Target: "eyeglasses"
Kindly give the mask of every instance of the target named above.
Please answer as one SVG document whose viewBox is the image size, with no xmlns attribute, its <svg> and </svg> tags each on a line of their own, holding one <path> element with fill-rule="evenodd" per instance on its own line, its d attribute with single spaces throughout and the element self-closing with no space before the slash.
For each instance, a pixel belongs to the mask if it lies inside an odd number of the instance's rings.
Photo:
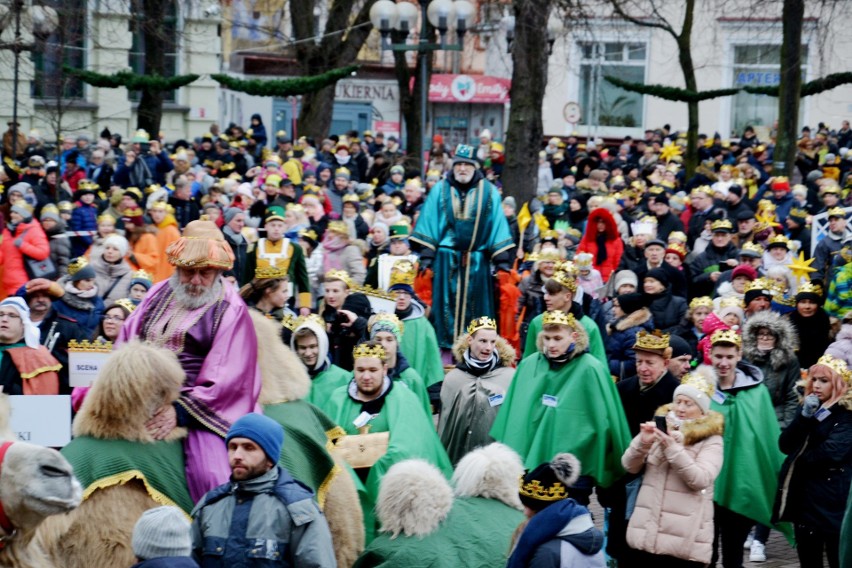
<svg viewBox="0 0 852 568">
<path fill-rule="evenodd" d="M 17 319 L 21 319 L 21 316 L 16 313 L 0 312 L 0 319 L 4 318 L 12 320 Z"/>
<path fill-rule="evenodd" d="M 118 316 L 106 315 L 108 316 L 103 316 L 103 321 L 108 321 L 121 322 L 125 321 L 125 318 Z"/>
<path fill-rule="evenodd" d="M 762 339 L 773 339 L 776 337 L 771 332 L 761 331 L 757 333 L 757 338 Z"/>
</svg>

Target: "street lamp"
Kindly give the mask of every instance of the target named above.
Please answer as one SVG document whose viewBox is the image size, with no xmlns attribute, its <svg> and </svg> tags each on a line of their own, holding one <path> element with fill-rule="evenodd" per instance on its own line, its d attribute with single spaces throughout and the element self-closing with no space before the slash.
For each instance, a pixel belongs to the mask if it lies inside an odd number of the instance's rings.
<svg viewBox="0 0 852 568">
<path fill-rule="evenodd" d="M 547 30 L 548 54 L 552 55 L 554 44 L 557 38 L 564 31 L 564 27 L 561 21 L 557 18 L 552 17 L 548 19 Z M 515 35 L 515 20 L 514 16 L 506 16 L 501 20 L 501 24 L 506 33 L 507 47 L 507 52 L 511 53 L 513 43 Z"/>
<path fill-rule="evenodd" d="M 12 144 L 12 160 L 17 159 L 18 127 L 18 101 L 20 54 L 24 51 L 33 51 L 34 43 L 24 43 L 21 31 L 21 17 L 25 10 L 25 0 L 12 0 L 10 10 L 14 19 L 14 40 L 10 43 L 0 43 L 0 49 L 11 50 L 14 55 L 13 88 Z M 53 8 L 45 6 L 28 6 L 27 12 L 29 16 L 33 34 L 38 37 L 44 38 L 50 35 L 58 26 L 58 14 Z"/>
<path fill-rule="evenodd" d="M 420 8 L 420 20 L 419 43 L 412 45 L 403 43 L 393 44 L 390 40 L 390 31 L 395 30 L 409 34 L 413 31 L 417 21 L 417 9 L 413 2 L 401 1 L 397 3 L 390 0 L 379 0 L 370 9 L 370 22 L 381 33 L 381 50 L 402 51 L 416 51 L 421 59 L 421 80 L 420 103 L 422 147 L 422 171 L 425 179 L 428 163 L 425 158 L 425 152 L 429 146 L 426 131 L 426 125 L 428 89 L 427 58 L 431 52 L 443 50 L 448 51 L 462 51 L 464 36 L 474 20 L 476 11 L 474 5 L 467 0 L 419 0 Z M 440 43 L 431 43 L 426 31 L 426 20 L 440 33 Z M 452 24 L 455 29 L 458 37 L 456 44 L 447 44 L 444 37 Z"/>
</svg>

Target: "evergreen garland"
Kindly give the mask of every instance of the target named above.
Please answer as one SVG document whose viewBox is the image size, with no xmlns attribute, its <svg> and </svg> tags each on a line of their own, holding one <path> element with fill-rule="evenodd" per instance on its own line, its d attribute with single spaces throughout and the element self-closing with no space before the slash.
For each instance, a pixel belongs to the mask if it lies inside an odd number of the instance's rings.
<svg viewBox="0 0 852 568">
<path fill-rule="evenodd" d="M 318 75 L 285 79 L 276 79 L 262 80 L 258 79 L 242 80 L 223 74 L 214 74 L 210 77 L 230 90 L 246 93 L 251 95 L 260 96 L 286 97 L 315 92 L 348 76 L 358 69 L 357 64 L 337 69 L 334 69 Z"/>
<path fill-rule="evenodd" d="M 804 97 L 821 93 L 832 89 L 841 85 L 852 83 L 852 72 L 842 72 L 828 75 L 803 84 L 801 85 L 800 96 Z M 779 86 L 768 86 L 764 87 L 754 86 L 746 86 L 742 88 L 747 92 L 752 94 L 765 95 L 779 97 Z"/>
<path fill-rule="evenodd" d="M 698 102 L 736 94 L 740 89 L 736 88 L 722 89 L 703 91 L 692 91 L 682 88 L 659 85 L 647 85 L 633 82 L 625 81 L 616 77 L 606 75 L 604 79 L 608 82 L 627 91 L 653 96 L 667 100 L 678 102 Z"/>
<path fill-rule="evenodd" d="M 197 74 L 180 75 L 171 77 L 164 77 L 157 75 L 140 75 L 130 71 L 122 71 L 112 74 L 105 74 L 63 66 L 65 72 L 78 78 L 85 83 L 95 87 L 104 88 L 114 88 L 125 87 L 130 91 L 145 90 L 158 92 L 171 91 L 189 84 L 200 78 Z"/>
</svg>

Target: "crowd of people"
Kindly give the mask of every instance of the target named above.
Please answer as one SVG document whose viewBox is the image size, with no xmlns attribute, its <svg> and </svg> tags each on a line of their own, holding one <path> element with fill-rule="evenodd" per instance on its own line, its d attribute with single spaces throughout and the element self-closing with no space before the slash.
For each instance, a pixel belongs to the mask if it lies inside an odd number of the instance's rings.
<svg viewBox="0 0 852 568">
<path fill-rule="evenodd" d="M 186 483 L 195 507 L 191 530 L 164 510 L 140 521 L 155 532 L 157 518 L 187 538 L 172 546 L 139 545 L 168 557 L 194 557 L 202 566 L 335 565 L 334 546 L 315 492 L 278 464 L 289 443 L 279 423 L 258 413 L 264 378 L 256 360 L 265 340 L 253 316 L 277 322 L 273 339 L 295 354 L 311 379 L 307 400 L 337 426 L 333 446 L 360 488 L 366 547 L 356 566 L 407 565 L 432 550 L 457 550 L 455 525 L 498 501 L 513 522 L 466 546 L 507 566 L 675 566 L 742 567 L 743 558 L 762 563 L 770 535 L 794 542 L 802 566 L 840 566 L 852 474 L 852 240 L 845 207 L 852 204 L 852 129 L 803 129 L 796 165 L 801 184 L 772 174 L 773 141 L 760 141 L 750 127 L 734 141 L 700 135 L 699 166 L 688 178 L 682 161 L 686 135 L 663 128 L 613 143 L 571 136 L 551 139 L 541 149 L 535 197 L 520 203 L 501 182 L 505 149 L 484 130 L 477 144 L 449 148 L 435 134 L 425 177 L 419 176 L 393 136 L 353 131 L 323 140 L 268 133 L 257 114 L 246 129 L 236 124 L 171 144 L 139 129 L 126 141 L 105 129 L 95 144 L 85 135 L 66 137 L 57 152 L 48 152 L 33 131 L 14 157 L 4 143 L 0 216 L 0 386 L 5 394 L 70 394 L 75 411 L 85 404 L 88 388 L 69 386 L 69 341 L 122 345 L 137 339 L 175 353 L 186 377 L 179 401 L 153 410 L 146 428 L 159 441 L 183 427 Z M 482 475 L 489 461 L 477 452 L 498 442 L 499 462 L 521 466 L 508 491 L 459 495 L 465 466 Z M 426 528 L 408 524 L 425 500 L 447 510 Z M 587 508 L 594 494 L 605 511 L 606 534 L 596 528 Z M 139 553 L 140 566 L 191 566 L 152 561 Z"/>
</svg>

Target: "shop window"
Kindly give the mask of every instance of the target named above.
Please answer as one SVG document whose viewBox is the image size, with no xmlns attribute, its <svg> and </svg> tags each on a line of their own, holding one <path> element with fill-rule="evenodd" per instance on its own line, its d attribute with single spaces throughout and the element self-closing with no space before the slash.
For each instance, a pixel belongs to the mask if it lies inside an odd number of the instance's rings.
<svg viewBox="0 0 852 568">
<path fill-rule="evenodd" d="M 36 37 L 31 55 L 35 71 L 31 87 L 32 98 L 43 99 L 80 100 L 84 99 L 84 83 L 79 79 L 63 71 L 63 65 L 79 69 L 85 68 L 86 0 L 42 0 L 41 5 L 49 6 L 56 10 L 60 24 L 53 33 L 46 37 Z"/>
<path fill-rule="evenodd" d="M 780 79 L 780 45 L 736 45 L 733 49 L 732 85 L 736 87 L 753 86 L 778 86 Z M 765 95 L 755 95 L 741 91 L 732 98 L 731 128 L 734 135 L 739 136 L 747 125 L 772 128 L 778 117 L 778 98 Z M 802 61 L 802 76 L 805 81 L 808 52 L 807 46 L 803 46 Z M 799 124 L 803 123 L 803 113 L 804 105 L 800 105 Z"/>
<path fill-rule="evenodd" d="M 132 43 L 129 55 L 129 66 L 136 73 L 145 74 L 146 48 L 144 33 L 145 26 L 154 26 L 152 29 L 160 44 L 164 47 L 164 76 L 169 77 L 177 75 L 178 40 L 178 21 L 177 2 L 173 1 L 167 2 L 165 16 L 161 21 L 162 25 L 158 25 L 157 21 L 146 18 L 144 11 L 144 2 L 140 0 L 131 0 L 131 21 Z M 163 92 L 164 102 L 176 102 L 176 91 Z M 141 99 L 141 91 L 130 91 L 129 95 L 130 101 L 137 102 Z"/>
<path fill-rule="evenodd" d="M 618 77 L 624 80 L 644 84 L 647 60 L 646 45 L 642 43 L 633 43 L 611 42 L 607 43 L 589 42 L 578 45 L 581 56 L 579 85 L 582 116 L 580 124 L 587 125 L 621 127 L 641 127 L 643 123 L 643 95 L 636 93 L 632 93 L 611 84 L 605 80 L 606 75 Z"/>
</svg>

